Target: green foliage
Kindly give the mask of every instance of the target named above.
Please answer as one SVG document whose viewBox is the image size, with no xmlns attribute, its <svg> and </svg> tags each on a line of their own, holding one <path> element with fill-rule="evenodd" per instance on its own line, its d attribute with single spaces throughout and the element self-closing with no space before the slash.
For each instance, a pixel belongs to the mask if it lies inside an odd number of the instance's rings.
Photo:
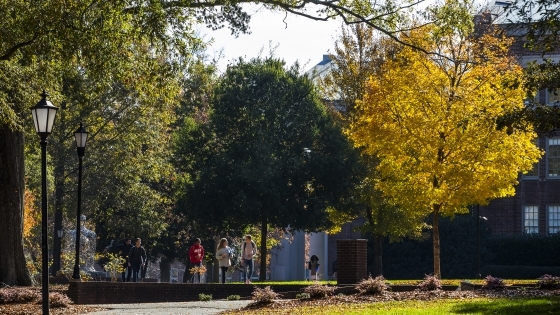
<svg viewBox="0 0 560 315">
<path fill-rule="evenodd" d="M 228 301 L 239 300 L 240 300 L 240 295 L 231 295 L 226 298 Z"/>
<path fill-rule="evenodd" d="M 209 294 L 200 293 L 199 296 L 199 300 L 202 301 L 210 301 L 212 300 L 212 296 L 213 295 Z"/>
<path fill-rule="evenodd" d="M 491 260 L 493 265 L 507 265 L 530 266 L 560 266 L 560 256 L 549 254 L 560 252 L 560 234 L 556 233 L 551 235 L 525 234 L 509 236 L 496 236 L 489 239 L 485 244 L 489 251 L 495 254 L 495 257 Z M 545 273 L 544 272 L 532 278 L 535 278 Z"/>
<path fill-rule="evenodd" d="M 316 230 L 328 227 L 329 223 L 326 213 L 326 205 L 335 205 L 345 198 L 351 185 L 352 166 L 355 159 L 351 154 L 351 148 L 348 142 L 320 102 L 310 81 L 300 73 L 297 66 L 285 70 L 283 62 L 271 59 L 256 59 L 248 62 L 241 60 L 230 66 L 217 87 L 214 106 L 208 124 L 200 124 L 191 119 L 185 121 L 185 128 L 180 131 L 175 145 L 178 159 L 188 162 L 176 167 L 189 175 L 184 175 L 180 204 L 182 213 L 187 214 L 205 231 L 215 231 L 221 233 L 244 226 L 261 224 L 265 220 L 273 226 L 284 227 L 289 225 L 294 229 Z M 185 160 L 196 156 L 196 161 Z"/>
<path fill-rule="evenodd" d="M 477 257 L 476 220 L 474 215 L 458 215 L 453 218 L 441 218 L 439 226 L 441 241 L 441 269 L 446 278 L 472 278 L 476 276 Z M 422 239 L 414 240 L 406 239 L 401 242 L 389 242 L 387 239 L 383 245 L 384 251 L 383 261 L 384 265 L 384 276 L 390 279 L 423 279 L 426 274 L 432 273 L 433 259 L 433 245 L 431 241 L 431 230 L 426 230 Z M 481 266 L 488 265 L 497 254 L 487 246 L 490 233 L 485 222 L 481 221 Z M 368 270 L 373 270 L 372 247 L 368 251 Z"/>
</svg>

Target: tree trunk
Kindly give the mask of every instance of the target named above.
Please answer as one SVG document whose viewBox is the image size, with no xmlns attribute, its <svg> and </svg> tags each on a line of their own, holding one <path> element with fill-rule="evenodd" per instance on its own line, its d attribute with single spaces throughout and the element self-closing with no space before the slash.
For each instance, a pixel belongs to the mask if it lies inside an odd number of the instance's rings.
<svg viewBox="0 0 560 315">
<path fill-rule="evenodd" d="M 171 276 L 171 261 L 166 258 L 167 257 L 162 256 L 161 258 L 160 265 L 160 281 L 166 283 L 170 282 Z"/>
<path fill-rule="evenodd" d="M 24 181 L 25 168 L 24 165 L 24 137 L 23 132 L 12 130 L 4 125 L 0 125 L 0 221 L 3 225 L 0 229 L 0 282 L 12 286 L 16 285 L 21 286 L 28 286 L 32 285 L 32 281 L 26 266 L 26 262 L 23 247 L 23 202 L 25 186 Z"/>
<path fill-rule="evenodd" d="M 433 235 L 434 267 L 434 276 L 441 280 L 440 259 L 440 241 L 438 223 L 439 215 L 439 211 L 442 205 L 434 205 L 433 218 Z"/>
<path fill-rule="evenodd" d="M 383 256 L 383 245 L 384 237 L 381 235 L 375 235 L 373 240 L 374 254 L 374 275 L 375 277 L 383 275 L 382 254 Z"/>
<path fill-rule="evenodd" d="M 266 281 L 266 265 L 267 251 L 266 247 L 267 233 L 267 219 L 265 211 L 263 207 L 261 215 L 262 216 L 261 229 L 261 233 L 260 256 L 260 269 L 259 280 L 262 281 Z"/>
<path fill-rule="evenodd" d="M 220 283 L 221 279 L 220 278 L 220 271 L 219 262 L 215 254 L 211 256 L 215 257 L 214 258 L 213 260 L 212 277 L 212 282 L 216 283 Z M 215 246 L 211 248 L 217 248 L 217 245 L 215 244 L 219 244 L 220 240 L 220 238 L 219 236 L 215 236 L 214 239 L 214 244 Z"/>
</svg>

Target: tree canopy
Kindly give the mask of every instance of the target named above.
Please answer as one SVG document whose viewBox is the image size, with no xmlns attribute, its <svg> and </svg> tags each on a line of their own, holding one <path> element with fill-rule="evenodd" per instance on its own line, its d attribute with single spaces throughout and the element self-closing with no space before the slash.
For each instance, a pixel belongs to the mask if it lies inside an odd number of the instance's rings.
<svg viewBox="0 0 560 315">
<path fill-rule="evenodd" d="M 312 82 L 305 76 L 300 74 L 297 65 L 286 70 L 283 61 L 267 58 L 248 61 L 241 60 L 229 67 L 215 90 L 216 94 L 208 124 L 202 126 L 191 123 L 190 131 L 183 134 L 180 149 L 185 147 L 195 151 L 196 165 L 190 175 L 191 187 L 187 189 L 184 213 L 195 223 L 217 235 L 235 228 L 257 225 L 261 227 L 261 251 L 263 256 L 266 252 L 266 237 L 268 225 L 295 230 L 315 231 L 328 228 L 330 224 L 326 207 L 343 205 L 353 184 L 353 167 L 357 158 L 350 144 L 319 99 Z M 264 258 L 261 262 L 261 278 L 265 275 L 263 264 Z M 182 170 L 190 171 L 188 165 Z"/>
<path fill-rule="evenodd" d="M 409 39 L 431 51 L 437 51 L 439 55 L 429 55 L 405 47 L 396 58 L 385 63 L 386 71 L 380 76 L 370 78 L 365 98 L 357 105 L 360 115 L 351 126 L 350 137 L 368 152 L 379 157 L 380 162 L 377 168 L 383 180 L 377 182 L 377 187 L 393 201 L 408 210 L 433 215 L 434 274 L 440 278 L 438 215 L 450 216 L 467 211 L 466 205 L 485 204 L 491 199 L 513 195 L 519 172 L 530 170 L 541 154 L 533 141 L 535 132 L 517 130 L 511 133 L 496 128 L 496 118 L 523 106 L 522 71 L 508 51 L 511 40 L 492 33 L 474 37 L 472 19 L 467 6 L 457 0 L 435 9 L 432 13 L 438 16 L 438 23 L 411 32 Z"/>
</svg>

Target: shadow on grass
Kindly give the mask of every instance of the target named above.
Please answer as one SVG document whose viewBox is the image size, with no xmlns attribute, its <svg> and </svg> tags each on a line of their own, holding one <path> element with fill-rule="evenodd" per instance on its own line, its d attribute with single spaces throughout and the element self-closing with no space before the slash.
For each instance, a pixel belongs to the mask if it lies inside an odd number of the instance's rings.
<svg viewBox="0 0 560 315">
<path fill-rule="evenodd" d="M 506 299 L 490 299 L 482 301 L 465 302 L 452 308 L 452 314 L 485 314 L 516 315 L 560 314 L 560 297 L 553 297 L 520 298 Z"/>
</svg>

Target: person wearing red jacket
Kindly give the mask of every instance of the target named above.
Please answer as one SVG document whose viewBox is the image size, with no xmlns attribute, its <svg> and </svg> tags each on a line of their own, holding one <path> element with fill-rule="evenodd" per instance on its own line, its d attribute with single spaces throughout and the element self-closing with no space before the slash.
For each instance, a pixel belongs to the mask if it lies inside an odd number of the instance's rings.
<svg viewBox="0 0 560 315">
<path fill-rule="evenodd" d="M 191 268 L 197 266 L 197 267 L 201 267 L 202 266 L 202 262 L 204 255 L 204 249 L 199 238 L 196 238 L 194 244 L 190 247 L 189 252 L 189 256 Z M 200 277 L 201 279 L 200 273 L 198 273 L 198 281 L 200 284 Z M 193 276 L 193 281 L 194 279 L 194 274 Z"/>
</svg>

